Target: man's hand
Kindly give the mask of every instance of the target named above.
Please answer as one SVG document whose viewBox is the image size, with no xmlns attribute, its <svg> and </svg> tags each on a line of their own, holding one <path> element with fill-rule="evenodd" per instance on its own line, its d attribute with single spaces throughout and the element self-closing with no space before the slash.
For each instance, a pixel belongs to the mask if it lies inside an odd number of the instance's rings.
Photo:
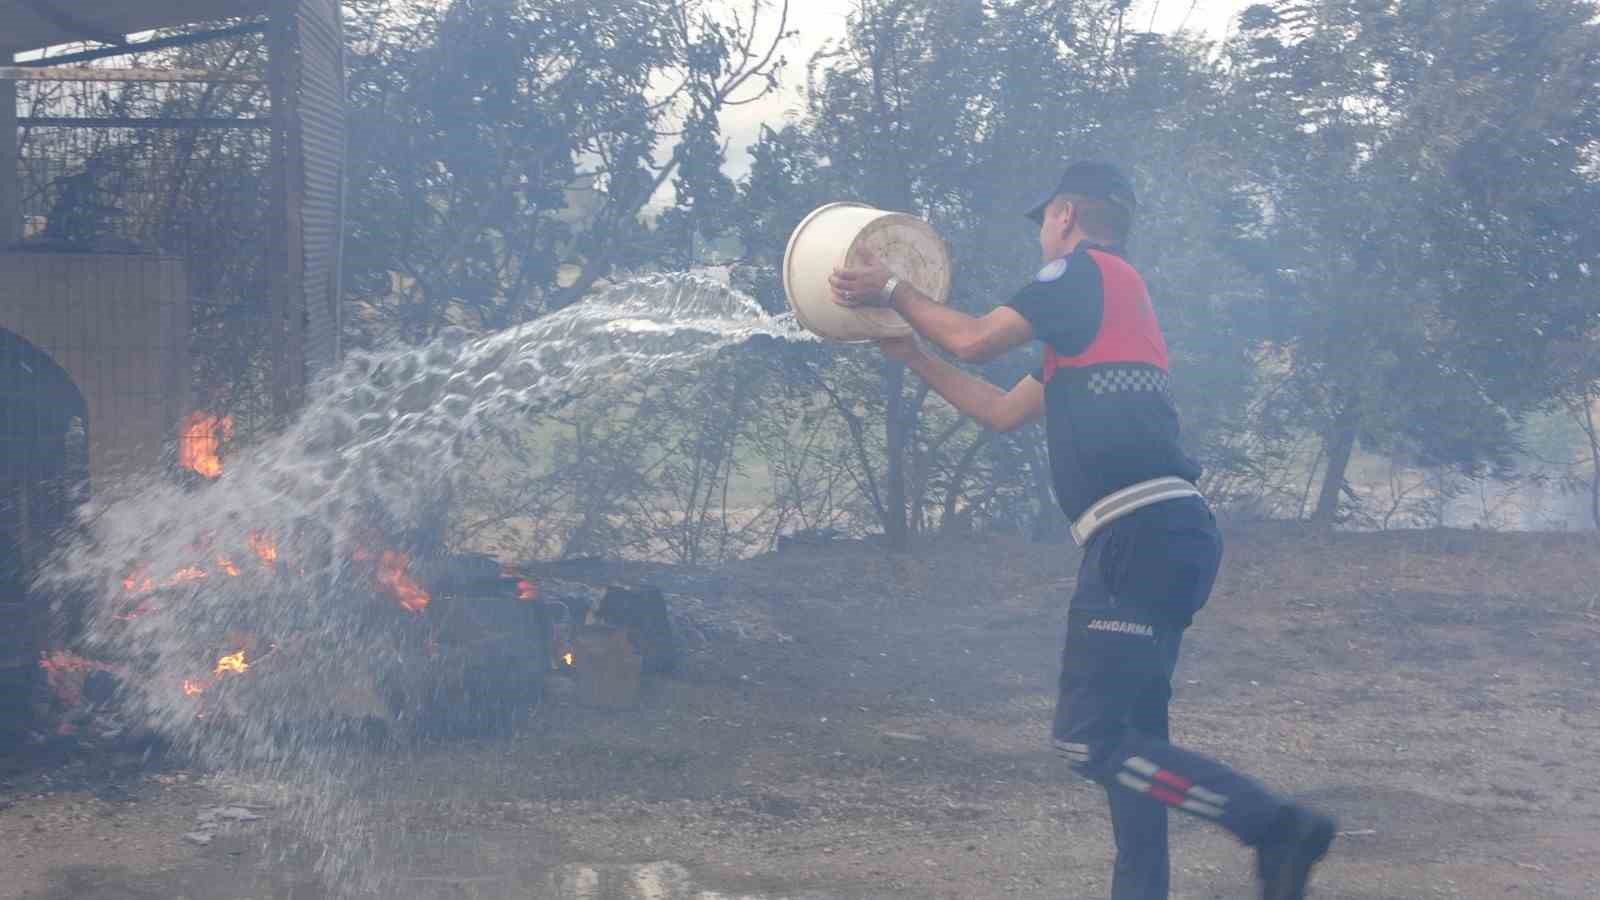
<svg viewBox="0 0 1600 900">
<path fill-rule="evenodd" d="M 870 251 L 862 250 L 859 264 L 856 268 L 836 269 L 830 276 L 830 283 L 837 303 L 846 307 L 889 306 L 889 298 L 883 297 L 883 288 L 892 274 Z"/>
<path fill-rule="evenodd" d="M 915 334 L 897 337 L 881 339 L 877 341 L 878 346 L 885 356 L 893 360 L 903 363 L 908 364 L 919 358 L 925 352 Z"/>
</svg>

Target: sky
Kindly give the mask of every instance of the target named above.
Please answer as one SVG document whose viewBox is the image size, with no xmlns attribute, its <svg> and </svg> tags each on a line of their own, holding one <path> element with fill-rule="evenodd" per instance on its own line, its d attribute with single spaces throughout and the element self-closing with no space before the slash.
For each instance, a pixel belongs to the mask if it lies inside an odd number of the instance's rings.
<svg viewBox="0 0 1600 900">
<path fill-rule="evenodd" d="M 828 41 L 844 34 L 846 18 L 859 4 L 859 0 L 791 0 L 788 27 L 799 32 L 782 50 L 787 59 L 780 90 L 755 103 L 725 111 L 721 118 L 723 133 L 729 143 L 727 172 L 737 180 L 749 170 L 748 147 L 756 141 L 762 123 L 781 128 L 786 116 L 801 107 L 807 60 Z M 1216 39 L 1226 35 L 1236 14 L 1254 0 L 1136 0 L 1127 20 L 1140 30 L 1173 31 L 1183 26 Z M 731 9 L 747 9 L 747 0 L 720 0 Z"/>
</svg>

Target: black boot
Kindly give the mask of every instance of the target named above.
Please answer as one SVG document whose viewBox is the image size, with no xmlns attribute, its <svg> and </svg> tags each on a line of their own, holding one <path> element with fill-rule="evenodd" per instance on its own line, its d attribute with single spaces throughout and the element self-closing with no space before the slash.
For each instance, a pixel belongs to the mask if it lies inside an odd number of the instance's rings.
<svg viewBox="0 0 1600 900">
<path fill-rule="evenodd" d="M 1333 819 L 1302 806 L 1292 804 L 1284 809 L 1266 838 L 1258 847 L 1258 871 L 1262 884 L 1262 900 L 1303 900 L 1313 866 L 1327 853 L 1335 834 L 1336 826 Z"/>
</svg>

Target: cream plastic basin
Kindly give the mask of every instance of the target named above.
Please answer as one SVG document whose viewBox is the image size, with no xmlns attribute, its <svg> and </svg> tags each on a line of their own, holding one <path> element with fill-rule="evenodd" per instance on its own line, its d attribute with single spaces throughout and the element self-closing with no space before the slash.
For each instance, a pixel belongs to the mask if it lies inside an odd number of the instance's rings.
<svg viewBox="0 0 1600 900">
<path fill-rule="evenodd" d="M 881 308 L 848 308 L 837 303 L 828 280 L 834 269 L 858 264 L 865 249 L 903 280 L 911 283 L 936 302 L 947 302 L 951 278 L 951 267 L 947 248 L 933 228 L 921 219 L 860 204 L 843 202 L 823 206 L 810 213 L 795 229 L 786 248 L 783 266 L 783 280 L 788 303 L 801 325 L 817 335 L 839 341 L 865 341 L 910 334 L 910 326 L 893 310 Z"/>
</svg>

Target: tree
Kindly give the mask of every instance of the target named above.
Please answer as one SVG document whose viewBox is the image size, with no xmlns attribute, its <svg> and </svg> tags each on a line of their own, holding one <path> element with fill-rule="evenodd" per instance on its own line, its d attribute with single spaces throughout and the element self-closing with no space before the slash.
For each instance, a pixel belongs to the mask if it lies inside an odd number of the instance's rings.
<svg viewBox="0 0 1600 900">
<path fill-rule="evenodd" d="M 1518 418 L 1550 395 L 1548 371 L 1540 359 L 1549 340 L 1579 335 L 1594 294 L 1593 269 L 1600 259 L 1591 215 L 1597 183 L 1582 163 L 1600 135 L 1595 85 L 1600 53 L 1591 4 L 1573 0 L 1485 0 L 1446 7 L 1423 0 L 1344 5 L 1289 0 L 1247 9 L 1229 53 L 1234 72 L 1228 116 L 1248 129 L 1249 178 L 1238 190 L 1256 208 L 1257 226 L 1233 246 L 1234 255 L 1264 280 L 1272 296 L 1263 336 L 1292 360 L 1287 386 L 1278 396 L 1286 417 L 1321 434 L 1326 468 L 1313 519 L 1335 521 L 1356 443 L 1470 471 L 1510 468 Z"/>
<path fill-rule="evenodd" d="M 757 98 L 773 86 L 788 10 L 753 0 L 744 21 L 724 22 L 704 0 L 626 0 L 597 6 L 568 0 L 455 0 L 449 3 L 398 0 L 358 8 L 350 77 L 353 138 L 348 263 L 352 288 L 361 295 L 390 301 L 377 307 L 378 325 L 415 342 L 448 325 L 497 329 L 577 300 L 618 265 L 643 261 L 633 245 L 650 245 L 640 212 L 674 178 L 681 212 L 700 227 L 713 227 L 731 189 L 722 173 L 717 116 L 728 106 Z"/>
<path fill-rule="evenodd" d="M 1219 124 L 1222 73 L 1203 45 L 1182 37 L 1130 33 L 1123 28 L 1123 8 L 1114 3 L 1042 4 L 1016 2 L 947 4 L 903 0 L 861 4 L 842 39 L 813 60 L 806 118 L 793 127 L 764 133 L 742 192 L 742 236 L 756 261 L 777 262 L 790 230 L 809 209 L 831 200 L 852 199 L 919 214 L 930 221 L 950 245 L 956 268 L 951 302 L 973 313 L 983 313 L 1024 283 L 1038 265 L 1035 231 L 1020 214 L 1073 157 L 1114 158 L 1129 166 L 1141 186 L 1149 213 L 1137 231 L 1135 251 L 1154 293 L 1179 367 L 1182 403 L 1206 461 L 1234 465 L 1220 436 L 1236 428 L 1254 385 L 1248 340 L 1235 321 L 1258 293 L 1222 247 L 1234 205 L 1223 144 L 1232 136 Z M 923 387 L 904 383 L 898 366 L 887 365 L 882 376 L 885 440 L 882 523 L 892 539 L 902 539 L 968 503 L 1012 503 L 1018 495 L 1031 497 L 1036 512 L 1027 530 L 1042 536 L 1061 526 L 1038 428 L 995 440 L 966 427 L 952 432 Z M 985 377 L 1009 386 L 1037 366 L 1036 351 L 1020 351 L 981 368 Z M 944 495 L 942 503 L 921 496 L 931 489 Z"/>
<path fill-rule="evenodd" d="M 1591 519 L 1596 529 L 1600 529 L 1600 380 L 1590 380 L 1586 390 L 1571 403 L 1573 417 L 1578 421 L 1587 440 L 1590 462 L 1589 485 Z"/>
<path fill-rule="evenodd" d="M 1600 529 L 1600 327 L 1596 327 L 1584 340 L 1559 344 L 1552 355 L 1552 368 L 1560 374 L 1551 406 L 1577 428 L 1582 437 L 1583 447 L 1578 456 L 1579 466 L 1587 456 L 1586 484 L 1590 517 L 1596 529 Z"/>
</svg>

